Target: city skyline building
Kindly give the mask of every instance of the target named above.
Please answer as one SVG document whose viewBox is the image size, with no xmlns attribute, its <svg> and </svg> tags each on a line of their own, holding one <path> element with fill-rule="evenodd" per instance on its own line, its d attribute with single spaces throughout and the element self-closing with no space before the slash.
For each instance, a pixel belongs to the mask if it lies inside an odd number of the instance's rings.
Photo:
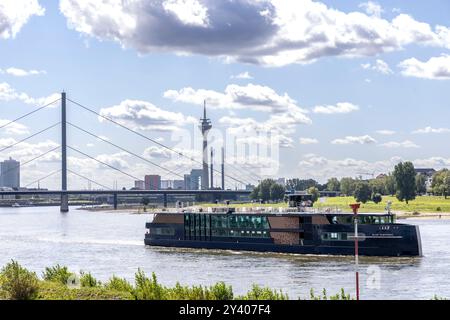
<svg viewBox="0 0 450 320">
<path fill-rule="evenodd" d="M 161 176 L 159 175 L 146 175 L 144 180 L 145 186 L 145 190 L 160 190 L 161 188 Z"/>
<path fill-rule="evenodd" d="M 20 188 L 20 162 L 15 160 L 10 157 L 9 159 L 2 162 L 0 162 L 0 187 L 4 187 L 16 189 Z"/>
</svg>

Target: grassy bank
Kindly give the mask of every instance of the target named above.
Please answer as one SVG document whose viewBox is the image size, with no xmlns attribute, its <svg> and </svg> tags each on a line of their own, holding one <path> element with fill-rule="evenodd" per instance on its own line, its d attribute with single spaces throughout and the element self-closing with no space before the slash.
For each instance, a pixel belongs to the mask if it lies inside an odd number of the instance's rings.
<svg viewBox="0 0 450 320">
<path fill-rule="evenodd" d="M 441 214 L 450 213 L 450 198 L 446 199 L 444 197 L 426 196 L 417 197 L 416 200 L 410 201 L 408 205 L 407 203 L 398 201 L 394 196 L 383 196 L 382 202 L 378 204 L 371 202 L 365 204 L 361 204 L 360 212 L 384 212 L 388 201 L 392 201 L 392 211 L 395 213 L 434 213 Z M 316 208 L 338 208 L 344 211 L 351 211 L 349 205 L 354 203 L 357 201 L 352 197 L 336 197 L 334 198 L 325 198 L 321 201 L 316 202 L 314 206 Z M 271 208 L 287 207 L 287 203 L 269 204 L 263 204 L 249 203 L 247 204 L 231 204 L 230 207 L 238 208 L 261 207 L 273 207 Z M 214 204 L 204 204 L 203 207 L 212 207 L 223 206 L 223 204 L 218 205 Z"/>
<path fill-rule="evenodd" d="M 0 300 L 127 300 L 289 300 L 289 296 L 281 291 L 253 285 L 245 295 L 235 296 L 232 287 L 222 282 L 209 286 L 185 286 L 178 283 L 173 287 L 165 286 L 159 283 L 155 274 L 149 277 L 141 270 L 136 271 L 134 284 L 129 282 L 125 279 L 113 276 L 106 282 L 102 283 L 96 279 L 89 273 L 83 273 L 78 277 L 67 268 L 57 265 L 53 267 L 46 268 L 40 277 L 24 268 L 19 263 L 12 261 L 1 270 L 0 277 Z M 346 294 L 342 288 L 341 293 L 333 296 L 328 296 L 325 290 L 317 296 L 312 290 L 306 299 L 315 300 L 351 300 L 351 296 Z"/>
<path fill-rule="evenodd" d="M 410 201 L 408 205 L 407 203 L 398 201 L 396 197 L 388 196 L 384 196 L 381 203 L 377 204 L 370 202 L 361 205 L 361 212 L 384 212 L 388 200 L 392 202 L 392 212 L 419 213 L 450 213 L 450 199 L 444 199 L 444 197 L 425 196 L 417 197 L 416 200 Z M 349 210 L 349 205 L 356 202 L 353 197 L 337 197 L 335 198 L 326 198 L 324 202 L 317 202 L 314 207 L 336 207 L 345 210 Z"/>
</svg>

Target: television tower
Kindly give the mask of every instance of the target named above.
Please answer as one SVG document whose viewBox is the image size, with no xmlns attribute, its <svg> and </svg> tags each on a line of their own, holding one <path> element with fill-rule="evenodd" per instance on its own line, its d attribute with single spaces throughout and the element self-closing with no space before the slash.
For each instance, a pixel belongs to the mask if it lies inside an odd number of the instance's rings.
<svg viewBox="0 0 450 320">
<path fill-rule="evenodd" d="M 203 168 L 202 177 L 201 190 L 205 190 L 209 189 L 209 184 L 208 151 L 208 142 L 207 137 L 208 133 L 212 127 L 211 120 L 207 118 L 206 113 L 206 101 L 204 101 L 204 114 L 202 119 L 200 119 L 200 125 L 199 127 L 202 133 L 203 137 Z"/>
</svg>

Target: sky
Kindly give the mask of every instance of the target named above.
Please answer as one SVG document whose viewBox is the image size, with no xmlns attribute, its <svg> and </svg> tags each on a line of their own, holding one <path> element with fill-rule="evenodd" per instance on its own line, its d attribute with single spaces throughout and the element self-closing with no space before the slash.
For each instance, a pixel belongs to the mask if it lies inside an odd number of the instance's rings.
<svg viewBox="0 0 450 320">
<path fill-rule="evenodd" d="M 450 4 L 447 0 L 410 1 L 254 0 L 122 0 L 1 0 L 0 8 L 0 127 L 12 120 L 58 99 L 62 90 L 71 99 L 140 134 L 136 135 L 68 102 L 68 132 L 69 188 L 102 188 L 84 178 L 89 178 L 105 186 L 131 187 L 135 178 L 142 179 L 145 174 L 161 174 L 164 179 L 179 179 L 193 168 L 201 168 L 201 137 L 198 124 L 206 100 L 208 116 L 214 125 L 208 137 L 215 151 L 215 166 L 220 167 L 220 149 L 225 145 L 227 164 L 227 187 L 232 188 L 267 177 L 312 178 L 324 183 L 330 177 L 369 177 L 391 171 L 399 161 L 413 161 L 416 167 L 433 167 L 438 169 L 450 166 L 450 150 L 447 146 L 450 135 Z M 60 187 L 60 105 L 56 103 L 0 130 L 0 159 L 11 157 L 22 162 L 21 186 L 36 187 L 39 179 L 54 173 L 39 183 L 41 187 L 56 188 Z M 8 147 L 46 128 L 50 129 L 12 147 Z M 102 137 L 101 141 L 79 130 L 75 126 Z M 181 156 L 161 146 L 167 146 L 185 155 Z M 109 145 L 104 140 L 119 145 L 122 149 Z M 127 154 L 124 149 L 140 157 Z M 27 162 L 43 154 L 42 158 Z"/>
</svg>

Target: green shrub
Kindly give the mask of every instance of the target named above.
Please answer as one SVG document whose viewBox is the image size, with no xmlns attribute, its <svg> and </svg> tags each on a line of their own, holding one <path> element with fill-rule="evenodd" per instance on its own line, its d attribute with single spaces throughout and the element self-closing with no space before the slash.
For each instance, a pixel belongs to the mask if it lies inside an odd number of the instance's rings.
<svg viewBox="0 0 450 320">
<path fill-rule="evenodd" d="M 135 286 L 136 288 L 135 295 L 138 300 L 165 300 L 165 295 L 167 290 L 157 282 L 157 278 L 155 274 L 156 273 L 152 273 L 152 279 L 149 279 L 141 269 L 138 269 L 138 271 L 135 275 Z"/>
<path fill-rule="evenodd" d="M 233 300 L 233 291 L 231 286 L 227 286 L 224 282 L 220 282 L 210 287 L 210 290 L 214 300 Z"/>
<path fill-rule="evenodd" d="M 16 261 L 13 260 L 3 268 L 1 272 L 2 276 L 1 285 L 1 289 L 7 293 L 11 299 L 16 300 L 30 300 L 34 299 L 37 295 L 38 291 L 38 279 L 35 273 L 31 272 L 24 268 Z"/>
<path fill-rule="evenodd" d="M 109 290 L 113 290 L 121 292 L 127 292 L 133 294 L 134 294 L 134 287 L 125 279 L 114 276 L 105 284 L 105 288 Z"/>
<path fill-rule="evenodd" d="M 44 270 L 43 276 L 44 280 L 49 281 L 56 282 L 60 283 L 64 285 L 67 285 L 70 277 L 75 275 L 74 273 L 70 272 L 66 266 L 61 266 L 58 264 L 52 267 L 46 267 L 45 272 Z"/>
<path fill-rule="evenodd" d="M 93 277 L 91 273 L 84 273 L 83 271 L 79 272 L 81 273 L 80 281 L 81 287 L 86 287 L 88 288 L 97 287 L 102 284 L 101 283 Z"/>
<path fill-rule="evenodd" d="M 339 293 L 333 296 L 328 297 L 326 289 L 323 289 L 322 294 L 321 296 L 316 296 L 313 289 L 310 290 L 310 300 L 352 300 L 351 296 L 348 294 L 346 294 L 344 289 L 342 287 L 340 295 Z"/>
<path fill-rule="evenodd" d="M 437 207 L 436 211 L 438 212 L 442 212 L 442 211 L 441 207 Z"/>
<path fill-rule="evenodd" d="M 36 299 L 43 300 L 132 300 L 135 298 L 130 293 L 122 292 L 117 291 L 99 287 L 87 288 L 78 288 L 72 289 L 62 284 L 57 282 L 45 281 L 40 281 L 39 286 L 39 293 Z"/>
<path fill-rule="evenodd" d="M 245 296 L 241 297 L 240 296 L 240 300 L 288 300 L 289 298 L 287 294 L 285 294 L 281 291 L 273 290 L 267 287 L 263 288 L 257 285 L 253 285 L 251 290 Z"/>
</svg>

